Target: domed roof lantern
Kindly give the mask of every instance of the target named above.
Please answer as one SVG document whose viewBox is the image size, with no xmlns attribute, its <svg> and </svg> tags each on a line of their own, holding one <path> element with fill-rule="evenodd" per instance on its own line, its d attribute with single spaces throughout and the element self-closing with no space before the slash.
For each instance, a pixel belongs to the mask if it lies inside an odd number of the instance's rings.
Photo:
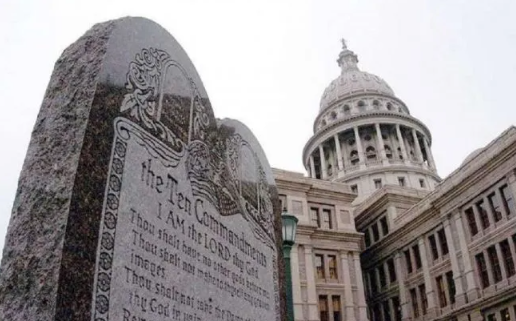
<svg viewBox="0 0 516 321">
<path fill-rule="evenodd" d="M 355 70 L 359 70 L 357 65 L 358 61 L 358 58 L 356 54 L 352 51 L 347 48 L 347 44 L 345 39 L 341 39 L 342 46 L 342 50 L 339 55 L 339 57 L 337 60 L 338 64 L 341 68 L 343 73 L 347 71 Z"/>
</svg>

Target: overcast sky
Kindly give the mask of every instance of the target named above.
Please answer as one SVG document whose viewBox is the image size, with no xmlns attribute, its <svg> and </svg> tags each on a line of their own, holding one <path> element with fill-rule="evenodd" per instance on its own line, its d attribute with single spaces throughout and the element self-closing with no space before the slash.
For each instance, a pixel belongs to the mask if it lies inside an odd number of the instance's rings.
<svg viewBox="0 0 516 321">
<path fill-rule="evenodd" d="M 336 62 L 342 37 L 347 39 L 349 48 L 358 55 L 361 69 L 382 77 L 408 106 L 413 116 L 423 121 L 434 135 L 432 147 L 439 174 L 444 177 L 454 170 L 471 151 L 488 143 L 516 121 L 516 106 L 513 95 L 516 91 L 516 1 L 374 1 L 370 0 L 298 1 L 128 1 L 36 1 L 0 0 L 0 61 L 4 75 L 0 80 L 0 93 L 3 100 L 0 121 L 0 218 L 0 248 L 2 248 L 20 172 L 36 117 L 55 62 L 66 47 L 77 39 L 96 23 L 128 15 L 148 17 L 159 23 L 177 39 L 189 55 L 204 82 L 217 118 L 229 117 L 242 121 L 253 131 L 262 145 L 273 167 L 304 172 L 301 159 L 302 148 L 312 134 L 312 125 L 319 108 L 319 101 L 325 88 L 340 72 Z"/>
</svg>

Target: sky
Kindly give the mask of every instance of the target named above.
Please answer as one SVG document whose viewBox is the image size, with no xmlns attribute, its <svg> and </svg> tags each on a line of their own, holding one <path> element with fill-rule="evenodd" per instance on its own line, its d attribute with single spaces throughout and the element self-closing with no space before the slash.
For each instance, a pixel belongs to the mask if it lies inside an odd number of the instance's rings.
<svg viewBox="0 0 516 321">
<path fill-rule="evenodd" d="M 142 16 L 158 22 L 179 41 L 197 68 L 211 101 L 216 117 L 237 119 L 243 122 L 255 133 L 273 167 L 304 172 L 301 157 L 303 147 L 312 134 L 313 122 L 319 110 L 319 101 L 326 86 L 340 74 L 336 61 L 341 47 L 340 39 L 345 37 L 349 48 L 358 55 L 360 68 L 385 79 L 398 97 L 406 103 L 412 115 L 424 122 L 433 134 L 432 149 L 440 176 L 445 177 L 457 167 L 470 152 L 487 144 L 516 121 L 516 105 L 511 99 L 516 90 L 516 1 L 450 1 L 438 0 L 420 1 L 348 0 L 288 1 L 284 0 L 234 1 L 152 1 L 108 0 L 70 1 L 0 0 L 0 60 L 4 76 L 0 81 L 0 95 L 3 101 L 0 129 L 0 246 L 2 249 L 20 173 L 34 124 L 55 62 L 66 47 L 75 41 L 95 23 L 126 16 Z"/>
</svg>

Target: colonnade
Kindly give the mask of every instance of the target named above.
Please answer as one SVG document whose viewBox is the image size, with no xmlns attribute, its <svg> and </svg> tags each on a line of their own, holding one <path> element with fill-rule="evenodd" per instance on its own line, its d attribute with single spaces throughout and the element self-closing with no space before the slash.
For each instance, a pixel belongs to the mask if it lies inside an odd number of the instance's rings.
<svg viewBox="0 0 516 321">
<path fill-rule="evenodd" d="M 420 133 L 414 128 L 407 127 L 402 129 L 400 124 L 385 124 L 376 123 L 360 127 L 374 127 L 376 141 L 374 163 L 379 161 L 386 166 L 394 160 L 403 163 L 415 162 L 435 171 L 435 164 L 428 139 L 424 134 Z M 351 131 L 353 135 L 356 145 L 353 150 L 357 153 L 353 155 L 342 151 L 342 147 L 340 137 L 343 132 L 336 134 L 331 138 L 319 144 L 317 148 L 313 150 L 309 157 L 306 166 L 309 172 L 310 177 L 315 178 L 327 179 L 338 172 L 343 172 L 347 170 L 354 170 L 367 167 L 367 164 L 373 162 L 368 160 L 367 152 L 364 148 L 359 126 L 355 126 L 345 131 Z M 395 126 L 399 154 L 392 147 L 389 156 L 387 153 L 384 140 L 382 134 L 381 126 Z M 408 144 L 407 135 L 410 135 L 413 142 L 413 146 L 408 146 L 416 152 L 409 156 L 407 145 Z M 421 147 L 420 139 L 423 143 Z"/>
</svg>

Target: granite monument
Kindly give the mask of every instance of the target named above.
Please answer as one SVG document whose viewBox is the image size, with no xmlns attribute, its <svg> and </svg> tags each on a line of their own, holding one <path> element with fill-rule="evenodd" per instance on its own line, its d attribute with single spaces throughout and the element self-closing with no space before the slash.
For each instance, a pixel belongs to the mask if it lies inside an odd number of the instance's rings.
<svg viewBox="0 0 516 321">
<path fill-rule="evenodd" d="M 0 273 L 0 320 L 44 320 L 139 321 L 143 320 L 222 321 L 279 321 L 281 317 L 280 283 L 281 263 L 278 194 L 269 164 L 257 140 L 246 127 L 237 121 L 216 119 L 200 78 L 184 50 L 168 32 L 152 21 L 142 18 L 125 18 L 96 25 L 64 52 L 57 62 L 35 125 L 20 179 L 5 245 Z"/>
</svg>

